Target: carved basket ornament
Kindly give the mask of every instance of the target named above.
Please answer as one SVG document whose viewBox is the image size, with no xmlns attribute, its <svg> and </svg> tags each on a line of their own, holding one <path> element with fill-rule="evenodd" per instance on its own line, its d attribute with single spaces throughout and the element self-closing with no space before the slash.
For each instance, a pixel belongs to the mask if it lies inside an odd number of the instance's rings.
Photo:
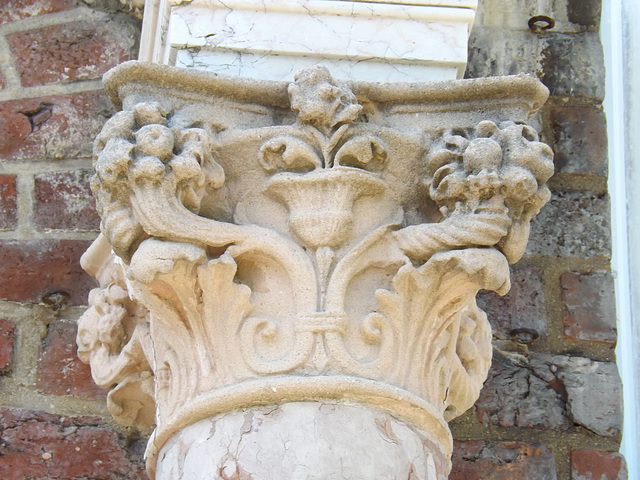
<svg viewBox="0 0 640 480">
<path fill-rule="evenodd" d="M 156 454 L 174 433 L 199 419 L 249 406 L 328 399 L 356 402 L 387 412 L 424 430 L 449 457 L 453 443 L 446 422 L 467 410 L 476 399 L 491 362 L 491 332 L 486 316 L 475 303 L 479 288 L 505 293 L 509 290 L 509 264 L 518 260 L 525 249 L 530 220 L 550 197 L 545 183 L 553 172 L 552 153 L 531 128 L 521 123 L 546 100 L 547 90 L 533 78 L 523 76 L 424 84 L 344 84 L 333 79 L 324 67 L 299 72 L 293 84 L 232 79 L 131 62 L 108 73 L 105 86 L 120 111 L 105 126 L 95 144 L 95 175 L 91 184 L 102 216 L 101 235 L 83 258 L 83 266 L 101 282 L 89 297 L 91 307 L 81 319 L 78 337 L 81 359 L 90 363 L 96 383 L 110 390 L 107 404 L 118 422 L 145 427 L 157 424 L 148 452 L 148 469 L 153 476 Z"/>
</svg>

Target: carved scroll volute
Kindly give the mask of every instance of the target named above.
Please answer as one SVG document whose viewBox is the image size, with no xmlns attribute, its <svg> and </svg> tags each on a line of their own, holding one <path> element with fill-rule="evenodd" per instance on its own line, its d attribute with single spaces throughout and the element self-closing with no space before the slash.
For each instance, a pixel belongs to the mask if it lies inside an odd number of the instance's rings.
<svg viewBox="0 0 640 480">
<path fill-rule="evenodd" d="M 490 121 L 454 126 L 434 130 L 430 115 L 417 108 L 416 121 L 379 124 L 366 120 L 388 107 L 388 98 L 366 112 L 349 84 L 334 80 L 325 68 L 315 68 L 300 73 L 288 88 L 289 106 L 296 120 L 284 125 L 256 125 L 265 119 L 237 120 L 269 108 L 246 107 L 248 87 L 244 83 L 221 100 L 189 91 L 192 73 L 174 73 L 187 91 L 157 89 L 157 101 L 149 101 L 155 89 L 153 77 L 140 89 L 132 88 L 127 109 L 109 121 L 96 141 L 93 187 L 102 217 L 102 234 L 85 256 L 84 267 L 100 280 L 100 288 L 91 293 L 90 308 L 79 323 L 79 352 L 100 385 L 110 389 L 110 408 L 117 420 L 142 426 L 151 424 L 155 406 L 157 427 L 147 456 L 151 473 L 158 449 L 181 428 L 204 417 L 247 406 L 339 398 L 384 410 L 430 433 L 447 457 L 452 441 L 445 423 L 472 406 L 486 377 L 491 357 L 491 328 L 474 299 L 479 288 L 505 293 L 509 290 L 509 264 L 518 260 L 525 249 L 530 220 L 550 197 L 545 183 L 553 172 L 552 154 L 530 127 L 512 122 Z M 224 107 L 239 125 L 213 123 L 211 111 L 224 118 Z M 225 203 L 225 208 L 203 209 L 213 198 Z M 274 218 L 237 214 L 253 208 Z M 223 87 L 217 84 L 197 91 L 219 92 Z M 414 172 L 408 183 L 403 169 Z"/>
</svg>

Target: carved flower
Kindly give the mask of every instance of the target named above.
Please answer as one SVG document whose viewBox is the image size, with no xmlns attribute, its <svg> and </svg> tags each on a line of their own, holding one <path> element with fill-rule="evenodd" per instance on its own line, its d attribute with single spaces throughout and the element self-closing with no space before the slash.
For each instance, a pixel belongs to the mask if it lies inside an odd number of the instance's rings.
<svg viewBox="0 0 640 480">
<path fill-rule="evenodd" d="M 343 124 L 355 121 L 362 108 L 357 102 L 357 98 L 347 85 L 333 79 L 325 67 L 317 66 L 298 73 L 295 78 L 295 83 L 290 84 L 288 91 L 292 110 L 296 111 L 300 122 L 312 125 L 326 133 Z"/>
</svg>

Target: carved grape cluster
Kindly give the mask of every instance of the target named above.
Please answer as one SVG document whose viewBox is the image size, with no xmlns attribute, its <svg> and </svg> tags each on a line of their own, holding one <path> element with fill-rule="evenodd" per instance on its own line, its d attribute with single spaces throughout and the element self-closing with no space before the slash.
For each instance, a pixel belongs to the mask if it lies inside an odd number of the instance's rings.
<svg viewBox="0 0 640 480">
<path fill-rule="evenodd" d="M 545 184 L 554 172 L 552 151 L 546 144 L 539 142 L 537 132 L 529 126 L 506 122 L 499 127 L 491 121 L 482 121 L 469 135 L 451 134 L 443 136 L 442 144 L 431 152 L 428 159 L 427 172 L 430 196 L 439 206 L 444 216 L 448 217 L 458 210 L 472 211 L 484 202 L 498 195 L 502 198 L 511 218 L 515 220 L 525 217 L 531 218 L 549 198 L 549 192 Z"/>
<path fill-rule="evenodd" d="M 120 112 L 107 122 L 94 144 L 94 166 L 96 173 L 92 179 L 92 189 L 97 199 L 98 210 L 102 217 L 102 230 L 119 256 L 128 261 L 136 247 L 146 236 L 137 218 L 132 204 L 140 188 L 163 184 L 161 191 L 177 197 L 182 205 L 192 212 L 198 213 L 203 198 L 208 191 L 221 187 L 225 180 L 223 168 L 213 159 L 210 135 L 203 128 L 172 128 L 167 113 L 155 102 L 137 104 L 132 110 Z"/>
</svg>

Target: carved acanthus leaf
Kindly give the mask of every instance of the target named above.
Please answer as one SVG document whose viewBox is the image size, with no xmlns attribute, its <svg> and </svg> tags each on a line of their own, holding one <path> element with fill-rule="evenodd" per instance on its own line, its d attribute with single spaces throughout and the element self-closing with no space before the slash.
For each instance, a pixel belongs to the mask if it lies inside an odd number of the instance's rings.
<svg viewBox="0 0 640 480">
<path fill-rule="evenodd" d="M 443 443 L 450 442 L 444 421 L 461 414 L 472 405 L 485 378 L 491 358 L 490 330 L 485 314 L 476 306 L 475 295 L 480 288 L 505 293 L 509 287 L 508 264 L 522 256 L 530 220 L 550 195 L 545 183 L 553 172 L 550 148 L 539 142 L 535 131 L 521 124 L 485 121 L 471 127 L 464 115 L 465 102 L 439 119 L 439 109 L 422 108 L 427 96 L 416 100 L 409 117 L 400 109 L 378 124 L 372 120 L 394 109 L 387 104 L 413 92 L 385 93 L 380 101 L 368 100 L 369 124 L 350 86 L 332 79 L 326 69 L 316 68 L 300 73 L 288 90 L 296 121 L 288 125 L 264 125 L 282 114 L 265 115 L 274 104 L 250 106 L 244 89 L 235 99 L 219 96 L 209 102 L 203 92 L 148 93 L 124 103 L 131 107 L 109 121 L 95 143 L 96 171 L 92 184 L 103 219 L 103 233 L 89 257 L 110 259 L 88 267 L 89 272 L 100 277 L 100 288 L 91 294 L 91 307 L 79 323 L 79 352 L 100 384 L 113 389 L 109 396 L 110 410 L 126 424 L 149 425 L 156 402 L 160 449 L 165 440 L 196 417 L 268 402 L 315 399 L 322 384 L 328 398 L 374 403 L 382 398 L 421 427 L 435 427 Z M 210 112 L 231 117 L 225 132 L 217 130 Z M 374 97 L 380 85 L 365 90 Z"/>
</svg>

